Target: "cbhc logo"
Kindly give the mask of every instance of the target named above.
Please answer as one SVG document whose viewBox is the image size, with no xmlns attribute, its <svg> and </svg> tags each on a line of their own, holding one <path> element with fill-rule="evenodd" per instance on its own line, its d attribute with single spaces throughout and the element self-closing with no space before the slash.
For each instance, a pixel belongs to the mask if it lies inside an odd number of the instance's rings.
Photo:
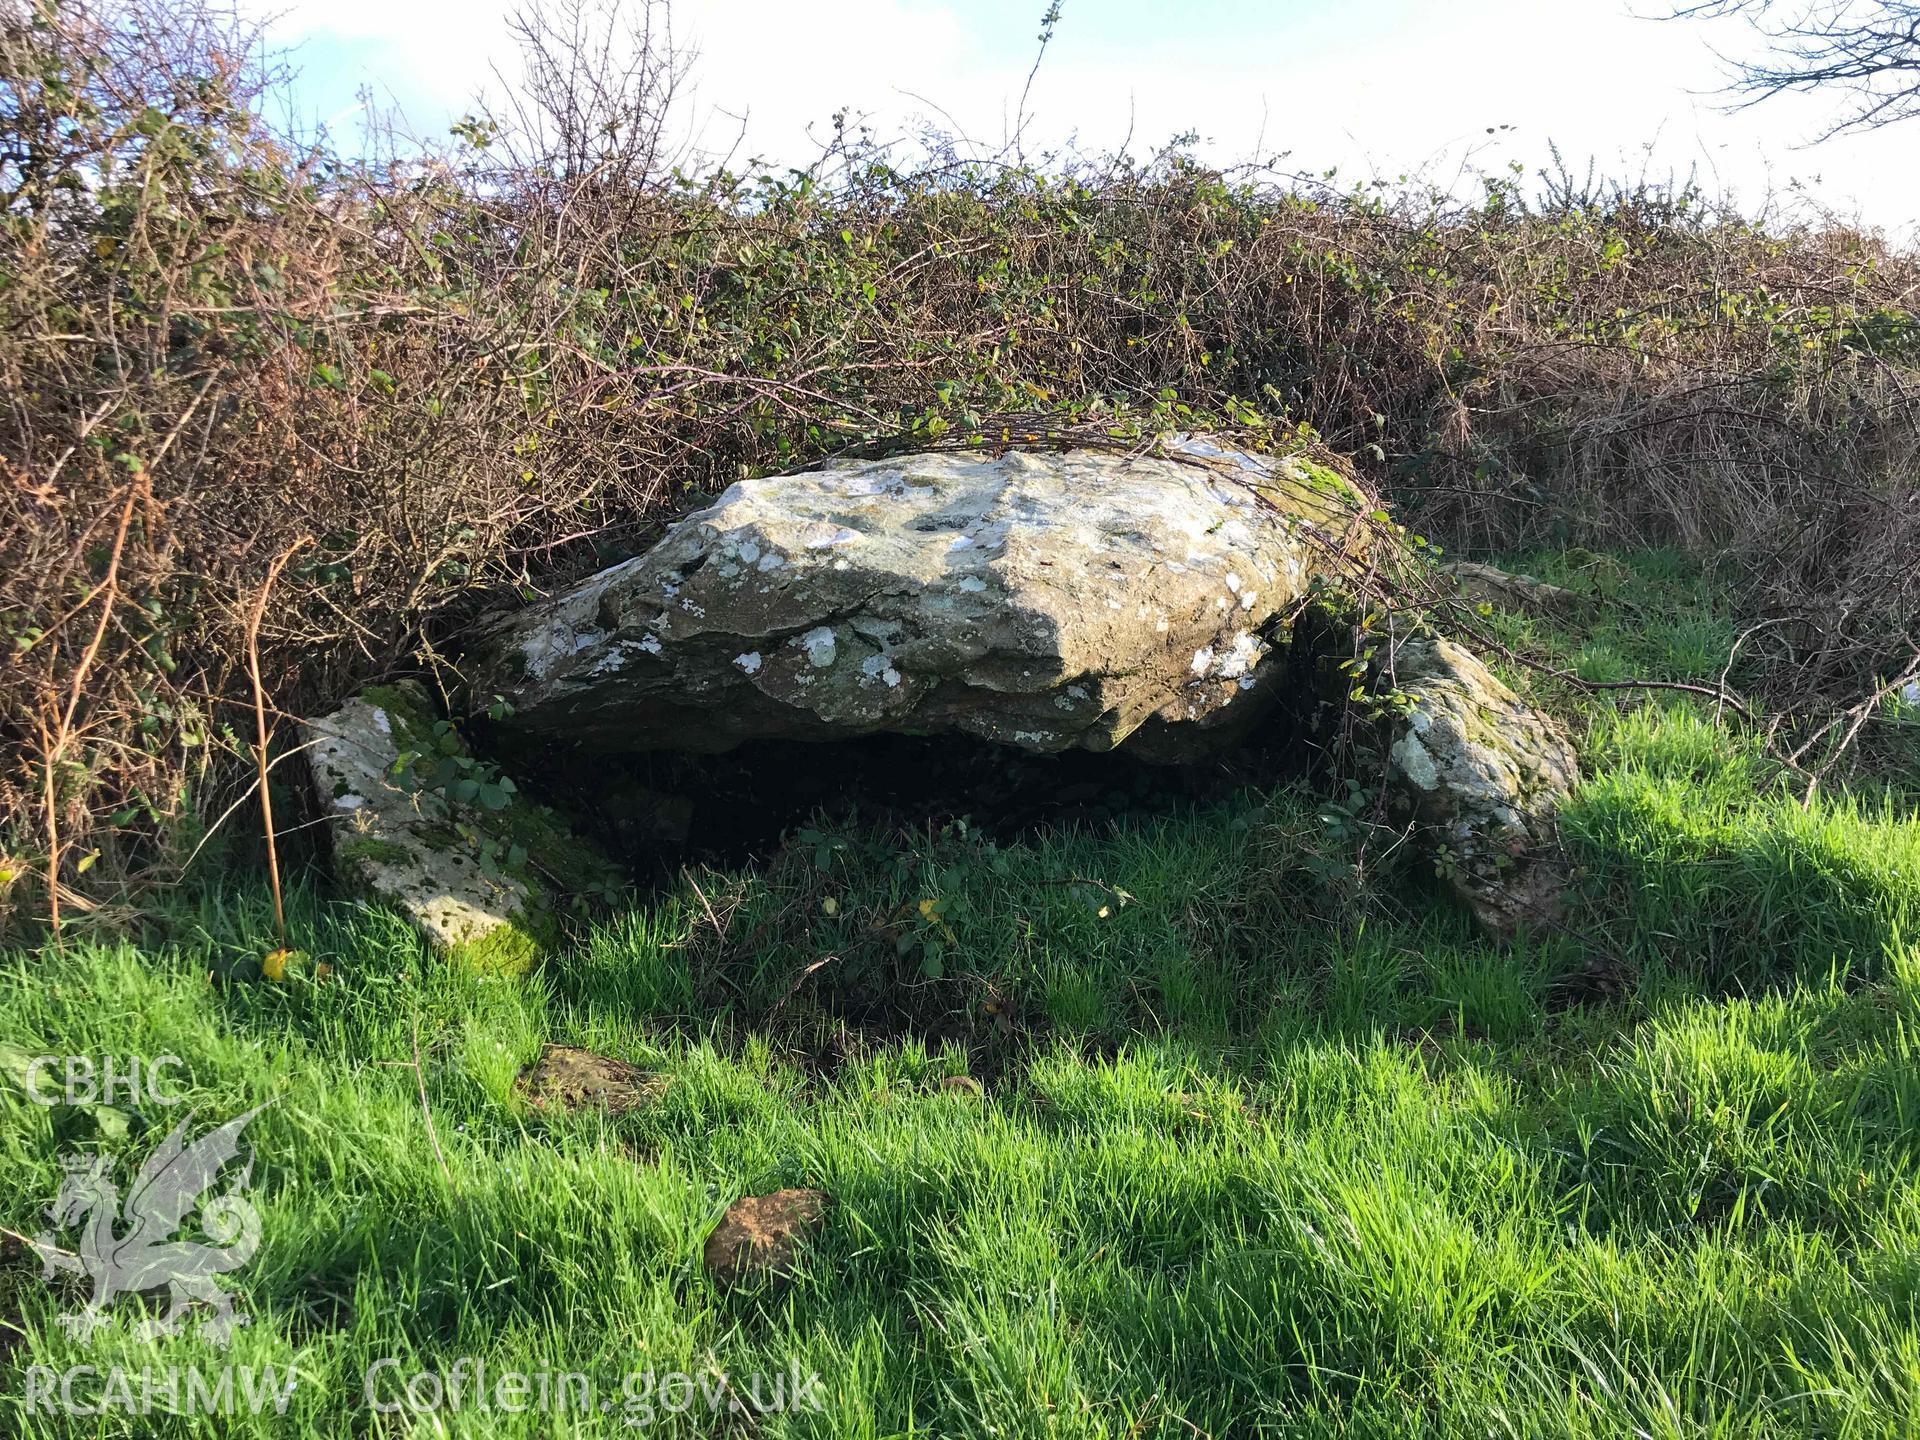
<svg viewBox="0 0 1920 1440">
<path fill-rule="evenodd" d="M 143 1100 L 163 1107 L 181 1104 L 181 1096 L 161 1089 L 162 1072 L 183 1065 L 178 1057 L 168 1055 L 145 1061 L 138 1057 L 104 1056 L 97 1061 L 91 1056 L 39 1056 L 27 1065 L 25 1089 L 30 1102 L 46 1107 L 120 1102 L 137 1105 Z"/>
</svg>

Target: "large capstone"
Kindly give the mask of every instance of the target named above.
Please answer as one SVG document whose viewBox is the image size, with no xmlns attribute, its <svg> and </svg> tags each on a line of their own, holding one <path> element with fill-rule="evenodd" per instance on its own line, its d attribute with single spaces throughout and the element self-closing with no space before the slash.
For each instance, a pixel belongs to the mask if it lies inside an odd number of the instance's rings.
<svg viewBox="0 0 1920 1440">
<path fill-rule="evenodd" d="M 743 481 L 672 527 L 652 550 L 495 623 L 477 644 L 474 690 L 510 701 L 510 726 L 608 751 L 720 751 L 751 739 L 837 740 L 880 732 L 960 732 L 1033 752 L 1127 747 L 1155 759 L 1182 760 L 1239 735 L 1282 686 L 1287 623 L 1349 543 L 1363 497 L 1337 473 L 1303 458 L 1254 457 L 1187 441 L 1185 458 L 1102 453 L 936 453 L 830 465 L 796 475 Z"/>
</svg>

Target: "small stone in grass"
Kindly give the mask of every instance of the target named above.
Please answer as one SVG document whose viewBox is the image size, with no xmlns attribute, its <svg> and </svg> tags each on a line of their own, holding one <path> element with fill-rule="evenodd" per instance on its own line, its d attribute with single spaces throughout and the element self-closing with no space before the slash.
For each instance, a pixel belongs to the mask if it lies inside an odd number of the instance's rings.
<svg viewBox="0 0 1920 1440">
<path fill-rule="evenodd" d="M 667 1077 L 578 1047 L 549 1044 L 516 1081 L 516 1089 L 534 1108 L 572 1110 L 597 1106 L 614 1115 L 627 1113 L 659 1098 L 667 1087 Z"/>
<path fill-rule="evenodd" d="M 736 1284 L 757 1272 L 784 1278 L 792 1273 L 800 1242 L 820 1227 L 830 1198 L 823 1192 L 810 1189 L 784 1189 L 767 1195 L 743 1197 L 731 1204 L 703 1247 L 703 1260 L 708 1273 L 721 1285 Z"/>
</svg>

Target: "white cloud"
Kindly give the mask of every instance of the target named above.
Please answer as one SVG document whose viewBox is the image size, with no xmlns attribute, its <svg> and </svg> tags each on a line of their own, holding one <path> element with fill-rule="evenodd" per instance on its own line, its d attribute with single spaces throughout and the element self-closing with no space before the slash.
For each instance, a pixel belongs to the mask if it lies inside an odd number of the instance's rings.
<svg viewBox="0 0 1920 1440">
<path fill-rule="evenodd" d="M 1638 20 L 1610 0 L 1456 0 L 1445 6 L 1396 0 L 1355 0 L 1339 10 L 1272 6 L 1252 13 L 1220 1 L 1188 0 L 1181 25 L 1156 26 L 1151 44 L 1127 42 L 1093 4 L 1071 5 L 1033 89 L 1030 149 L 1076 134 L 1085 149 L 1109 148 L 1131 135 L 1136 150 L 1197 129 L 1217 160 L 1288 150 L 1293 164 L 1317 171 L 1336 164 L 1347 178 L 1416 172 L 1451 183 L 1469 156 L 1485 166 L 1516 158 L 1531 172 L 1554 139 L 1578 169 L 1592 155 L 1609 175 L 1698 173 L 1710 189 L 1732 188 L 1748 203 L 1818 176 L 1817 193 L 1842 209 L 1903 232 L 1920 219 L 1920 168 L 1911 164 L 1911 138 L 1897 130 L 1796 149 L 1828 117 L 1825 100 L 1787 101 L 1728 117 L 1709 95 L 1718 73 L 1704 36 L 1727 41 L 1733 32 Z M 746 119 L 743 151 L 796 162 L 815 154 L 833 112 L 844 107 L 890 136 L 920 117 L 956 125 L 993 148 L 1004 140 L 1032 55 L 1032 25 L 985 24 L 972 6 L 928 0 L 678 0 L 675 39 L 697 50 L 689 110 L 706 148 L 727 148 Z M 436 133 L 513 53 L 498 0 L 295 0 L 273 33 L 304 44 L 296 58 L 338 72 L 345 56 L 378 97 L 398 100 L 422 132 Z"/>
<path fill-rule="evenodd" d="M 378 106 L 398 106 L 414 124 L 436 132 L 470 105 L 474 95 L 490 85 L 493 65 L 512 62 L 513 45 L 505 23 L 505 0 L 264 0 L 242 0 L 242 6 L 267 22 L 269 43 L 286 48 L 303 77 L 301 100 L 318 84 L 326 86 L 326 96 L 315 96 L 321 116 L 338 112 L 356 89 L 367 89 Z"/>
</svg>

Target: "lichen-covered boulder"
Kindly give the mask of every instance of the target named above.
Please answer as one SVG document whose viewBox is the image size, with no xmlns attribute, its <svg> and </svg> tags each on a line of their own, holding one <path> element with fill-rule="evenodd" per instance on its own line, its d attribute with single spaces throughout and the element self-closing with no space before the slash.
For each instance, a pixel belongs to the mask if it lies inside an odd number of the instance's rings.
<svg viewBox="0 0 1920 1440">
<path fill-rule="evenodd" d="M 1347 541 L 1363 497 L 1338 474 L 1305 458 L 1252 457 L 1189 441 L 1189 459 L 1104 453 L 939 453 L 830 465 L 806 473 L 736 483 L 712 505 L 679 521 L 652 550 L 494 624 L 475 644 L 470 675 L 476 694 L 502 694 L 512 705 L 511 726 L 612 751 L 725 749 L 752 738 L 839 739 L 878 732 L 963 733 L 1034 752 L 1129 747 L 1153 758 L 1182 759 L 1251 722 L 1284 668 L 1283 635 L 1274 634 Z"/>
<path fill-rule="evenodd" d="M 1579 779 L 1576 754 L 1565 736 L 1460 646 L 1423 632 L 1390 644 L 1377 664 L 1375 685 L 1403 696 L 1403 707 L 1388 724 L 1387 781 L 1391 792 L 1416 821 L 1418 838 L 1486 930 L 1501 938 L 1557 920 L 1570 876 L 1553 817 Z"/>
<path fill-rule="evenodd" d="M 582 892 L 606 880 L 606 862 L 566 833 L 551 814 L 523 799 L 510 779 L 474 762 L 453 727 L 435 719 L 426 692 L 414 682 L 371 688 L 326 717 L 302 723 L 303 740 L 317 799 L 331 831 L 336 871 L 351 887 L 402 912 L 436 951 L 476 970 L 514 974 L 532 963 L 553 931 L 553 873 L 577 875 Z"/>
</svg>

